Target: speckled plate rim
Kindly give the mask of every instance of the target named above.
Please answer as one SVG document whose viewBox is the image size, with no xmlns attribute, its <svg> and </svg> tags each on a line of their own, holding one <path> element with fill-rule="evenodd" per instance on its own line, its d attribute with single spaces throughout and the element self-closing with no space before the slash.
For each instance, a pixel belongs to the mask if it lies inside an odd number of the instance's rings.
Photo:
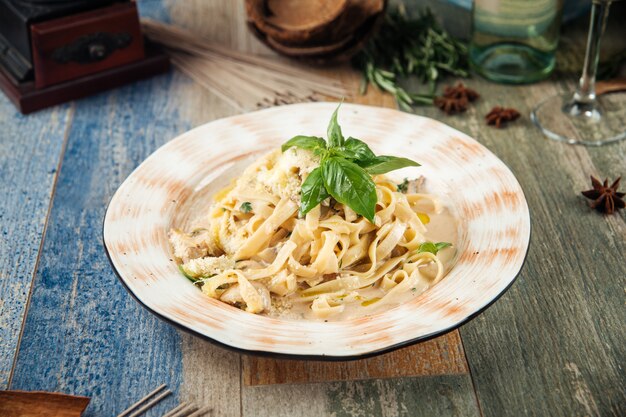
<svg viewBox="0 0 626 417">
<path fill-rule="evenodd" d="M 119 271 L 111 254 L 106 237 L 107 219 L 110 211 L 111 205 L 127 180 L 118 189 L 111 200 L 106 211 L 103 224 L 103 242 L 107 256 L 116 275 L 124 287 L 143 307 L 163 320 L 219 346 L 238 352 L 264 356 L 294 359 L 326 360 L 337 361 L 362 359 L 391 351 L 433 338 L 458 328 L 480 314 L 503 295 L 515 281 L 522 269 L 526 259 L 530 242 L 530 235 L 531 229 L 530 214 L 522 188 L 506 165 L 482 145 L 466 135 L 453 129 L 445 124 L 420 116 L 411 115 L 393 110 L 395 112 L 418 119 L 439 125 L 443 130 L 469 141 L 486 156 L 494 159 L 505 168 L 506 174 L 511 176 L 517 187 L 516 191 L 524 210 L 523 222 L 527 228 L 527 233 L 524 237 L 523 254 L 517 256 L 518 262 L 518 267 L 514 273 L 510 273 L 505 287 L 494 296 L 490 298 L 481 306 L 452 324 L 421 335 L 366 351 L 353 354 L 315 354 L 290 352 L 268 349 L 250 349 L 239 346 L 233 343 L 227 343 L 200 331 L 194 329 L 168 316 L 154 307 L 143 301 L 127 283 L 123 273 Z M 218 120 L 198 127 L 180 135 L 168 143 L 176 141 L 193 132 L 201 130 L 214 123 L 225 120 L 244 117 L 245 115 Z M 326 106 L 330 109 L 335 107 L 337 103 L 315 103 L 284 106 L 278 108 L 283 110 L 304 106 Z M 368 106 L 345 104 L 344 108 L 367 111 L 379 111 L 389 112 L 389 109 L 381 109 Z M 145 165 L 154 153 L 131 173 L 130 178 Z M 277 108 L 272 108 L 252 113 L 275 112 Z M 249 314 L 244 312 L 240 314 Z"/>
</svg>

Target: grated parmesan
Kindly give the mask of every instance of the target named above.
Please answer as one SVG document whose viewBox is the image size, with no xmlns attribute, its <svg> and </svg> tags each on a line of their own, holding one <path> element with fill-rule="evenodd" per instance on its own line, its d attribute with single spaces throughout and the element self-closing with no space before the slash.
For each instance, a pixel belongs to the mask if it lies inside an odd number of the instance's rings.
<svg viewBox="0 0 626 417">
<path fill-rule="evenodd" d="M 226 270 L 235 268 L 235 261 L 223 255 L 218 257 L 208 257 L 192 259 L 185 263 L 182 267 L 187 274 L 193 277 L 206 277 L 218 274 L 223 272 Z"/>
</svg>

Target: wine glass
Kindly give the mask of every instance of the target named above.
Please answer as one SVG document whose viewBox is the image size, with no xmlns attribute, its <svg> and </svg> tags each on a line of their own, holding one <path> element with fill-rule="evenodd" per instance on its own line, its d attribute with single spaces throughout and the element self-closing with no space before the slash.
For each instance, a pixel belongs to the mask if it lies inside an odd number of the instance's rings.
<svg viewBox="0 0 626 417">
<path fill-rule="evenodd" d="M 597 97 L 595 90 L 595 81 L 598 64 L 600 40 L 605 27 L 610 5 L 613 0 L 593 0 L 592 5 L 590 24 L 583 69 L 576 91 L 572 94 L 553 96 L 540 103 L 531 113 L 531 119 L 541 130 L 545 135 L 552 139 L 569 143 L 595 146 L 599 146 L 626 138 L 626 127 L 623 122 L 626 118 L 625 106 L 614 105 L 603 97 Z"/>
</svg>

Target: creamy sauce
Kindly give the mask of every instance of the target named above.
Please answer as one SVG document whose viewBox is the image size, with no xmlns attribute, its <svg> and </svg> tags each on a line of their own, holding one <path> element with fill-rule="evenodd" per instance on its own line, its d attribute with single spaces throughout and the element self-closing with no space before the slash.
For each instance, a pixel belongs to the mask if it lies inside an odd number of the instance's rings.
<svg viewBox="0 0 626 417">
<path fill-rule="evenodd" d="M 354 301 L 345 303 L 343 312 L 332 315 L 326 319 L 315 317 L 310 308 L 310 298 L 307 302 L 297 293 L 284 297 L 273 297 L 273 302 L 277 308 L 272 312 L 262 314 L 283 319 L 322 321 L 340 321 L 368 316 L 388 310 L 417 297 L 433 285 L 428 282 L 421 282 L 410 291 L 403 292 L 384 302 L 376 301 L 387 294 L 376 286 L 358 290 L 360 298 Z M 426 225 L 427 231 L 425 235 L 427 241 L 436 242 L 450 242 L 452 246 L 439 251 L 438 255 L 445 268 L 444 278 L 453 266 L 457 251 L 455 245 L 458 240 L 458 223 L 456 218 L 451 214 L 449 210 L 444 208 L 440 213 L 429 215 L 431 221 Z M 434 276 L 436 268 L 431 264 L 422 267 L 423 275 Z"/>
</svg>

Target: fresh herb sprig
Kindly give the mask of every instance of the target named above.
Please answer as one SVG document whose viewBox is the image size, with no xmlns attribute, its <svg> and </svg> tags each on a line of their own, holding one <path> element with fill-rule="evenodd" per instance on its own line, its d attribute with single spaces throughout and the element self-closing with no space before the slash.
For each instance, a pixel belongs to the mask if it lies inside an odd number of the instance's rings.
<svg viewBox="0 0 626 417">
<path fill-rule="evenodd" d="M 353 137 L 344 138 L 341 128 L 337 120 L 339 105 L 331 117 L 327 132 L 327 141 L 320 137 L 310 136 L 295 136 L 281 146 L 283 152 L 292 147 L 296 147 L 310 150 L 320 157 L 320 166 L 316 168 L 310 173 L 301 186 L 301 196 L 300 215 L 304 215 L 327 198 L 332 197 L 340 203 L 344 204 L 373 223 L 377 199 L 375 185 L 371 176 L 385 173 L 401 168 L 421 165 L 416 162 L 406 158 L 383 155 L 375 155 L 366 143 Z"/>
<path fill-rule="evenodd" d="M 372 84 L 380 89 L 393 95 L 401 107 L 407 109 L 416 104 L 432 104 L 437 82 L 445 75 L 464 77 L 469 75 L 468 51 L 466 45 L 452 37 L 441 27 L 430 10 L 426 10 L 416 18 L 408 18 L 401 7 L 389 12 L 376 36 L 372 38 L 361 52 L 355 57 L 353 64 L 364 73 L 360 92 L 365 93 L 368 85 Z M 420 81 L 428 85 L 430 91 L 425 94 L 409 93 L 399 85 L 399 77 L 417 76 Z"/>
</svg>

